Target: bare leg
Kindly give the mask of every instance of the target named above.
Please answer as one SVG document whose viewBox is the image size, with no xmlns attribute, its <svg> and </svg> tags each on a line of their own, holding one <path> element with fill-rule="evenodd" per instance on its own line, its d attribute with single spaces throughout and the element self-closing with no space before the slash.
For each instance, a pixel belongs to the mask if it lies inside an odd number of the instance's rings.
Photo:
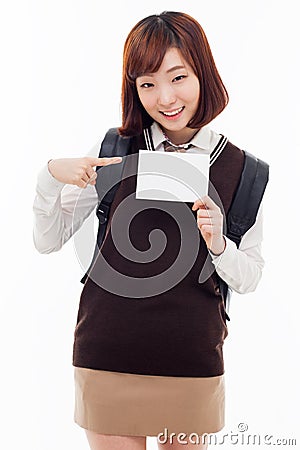
<svg viewBox="0 0 300 450">
<path fill-rule="evenodd" d="M 90 447 L 91 450 L 146 450 L 146 437 L 142 436 L 125 436 L 109 435 L 99 434 L 95 432 L 89 430 L 85 430 Z"/>
<path fill-rule="evenodd" d="M 171 442 L 169 441 L 165 443 L 158 443 L 158 450 L 184 450 L 182 449 L 189 450 L 195 450 L 193 449 L 200 450 L 207 450 L 208 446 L 207 442 L 203 444 L 201 443 L 192 443 L 187 441 L 187 439 L 182 439 L 185 441 L 189 443 L 179 443 L 175 436 Z M 201 442 L 201 439 L 198 440 Z"/>
<path fill-rule="evenodd" d="M 178 442 L 173 442 L 172 444 L 168 443 L 164 444 L 158 444 L 158 449 L 161 450 L 184 450 L 182 449 L 189 450 L 195 450 L 193 449 L 202 450 L 207 450 L 207 444 L 190 444 L 192 443 L 186 444 L 181 444 Z"/>
</svg>

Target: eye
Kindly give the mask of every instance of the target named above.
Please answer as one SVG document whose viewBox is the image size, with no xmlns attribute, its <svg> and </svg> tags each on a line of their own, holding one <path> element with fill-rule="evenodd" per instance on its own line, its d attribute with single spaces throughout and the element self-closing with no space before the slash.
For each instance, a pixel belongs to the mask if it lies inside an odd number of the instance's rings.
<svg viewBox="0 0 300 450">
<path fill-rule="evenodd" d="M 154 85 L 153 83 L 143 83 L 139 86 L 142 88 L 146 88 L 145 89 L 155 86 Z"/>
<path fill-rule="evenodd" d="M 185 76 L 187 75 L 180 75 L 176 76 L 173 80 L 174 81 L 179 81 L 187 77 Z"/>
</svg>

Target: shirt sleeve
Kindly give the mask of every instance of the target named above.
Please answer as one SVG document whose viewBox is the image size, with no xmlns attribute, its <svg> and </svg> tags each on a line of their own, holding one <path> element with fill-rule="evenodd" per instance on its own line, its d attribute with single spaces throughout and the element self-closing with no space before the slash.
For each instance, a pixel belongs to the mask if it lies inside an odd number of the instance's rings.
<svg viewBox="0 0 300 450">
<path fill-rule="evenodd" d="M 40 253 L 49 253 L 57 251 L 62 247 L 81 226 L 84 221 L 90 215 L 97 205 L 98 201 L 98 196 L 95 186 L 88 184 L 86 188 L 81 188 L 75 185 L 64 184 L 54 178 L 48 169 L 48 163 L 38 173 L 36 188 L 36 194 L 34 199 L 33 208 L 34 219 L 33 226 L 33 239 L 35 247 Z M 95 151 L 99 150 L 99 143 L 97 143 L 89 153 L 90 156 Z"/>
<path fill-rule="evenodd" d="M 210 252 L 216 271 L 221 278 L 235 291 L 242 294 L 253 292 L 256 288 L 261 278 L 263 269 L 265 262 L 262 256 L 261 249 L 263 237 L 263 207 L 261 203 L 259 208 L 255 224 L 248 230 L 242 238 L 238 249 L 235 243 L 225 236 L 226 244 L 224 252 L 218 256 L 214 255 Z"/>
</svg>

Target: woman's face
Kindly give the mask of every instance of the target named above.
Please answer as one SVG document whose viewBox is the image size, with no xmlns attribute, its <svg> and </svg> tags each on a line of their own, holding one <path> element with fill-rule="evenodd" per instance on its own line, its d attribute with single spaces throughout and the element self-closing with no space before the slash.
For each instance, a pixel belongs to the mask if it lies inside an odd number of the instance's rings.
<svg viewBox="0 0 300 450">
<path fill-rule="evenodd" d="M 170 48 L 166 53 L 158 71 L 154 73 L 144 74 L 136 79 L 136 86 L 141 103 L 147 112 L 155 121 L 159 123 L 166 134 L 174 144 L 180 144 L 189 141 L 195 133 L 195 129 L 188 128 L 187 125 L 197 111 L 200 94 L 200 85 L 197 77 L 188 63 L 183 58 L 180 52 L 177 48 Z"/>
</svg>

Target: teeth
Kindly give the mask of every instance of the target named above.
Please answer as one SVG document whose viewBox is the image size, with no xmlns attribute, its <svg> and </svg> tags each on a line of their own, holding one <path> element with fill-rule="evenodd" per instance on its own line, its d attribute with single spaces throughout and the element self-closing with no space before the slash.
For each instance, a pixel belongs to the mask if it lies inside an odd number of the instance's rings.
<svg viewBox="0 0 300 450">
<path fill-rule="evenodd" d="M 163 114 L 169 116 L 173 116 L 179 113 L 183 110 L 183 107 L 180 108 L 174 111 L 170 112 L 163 112 Z"/>
</svg>

